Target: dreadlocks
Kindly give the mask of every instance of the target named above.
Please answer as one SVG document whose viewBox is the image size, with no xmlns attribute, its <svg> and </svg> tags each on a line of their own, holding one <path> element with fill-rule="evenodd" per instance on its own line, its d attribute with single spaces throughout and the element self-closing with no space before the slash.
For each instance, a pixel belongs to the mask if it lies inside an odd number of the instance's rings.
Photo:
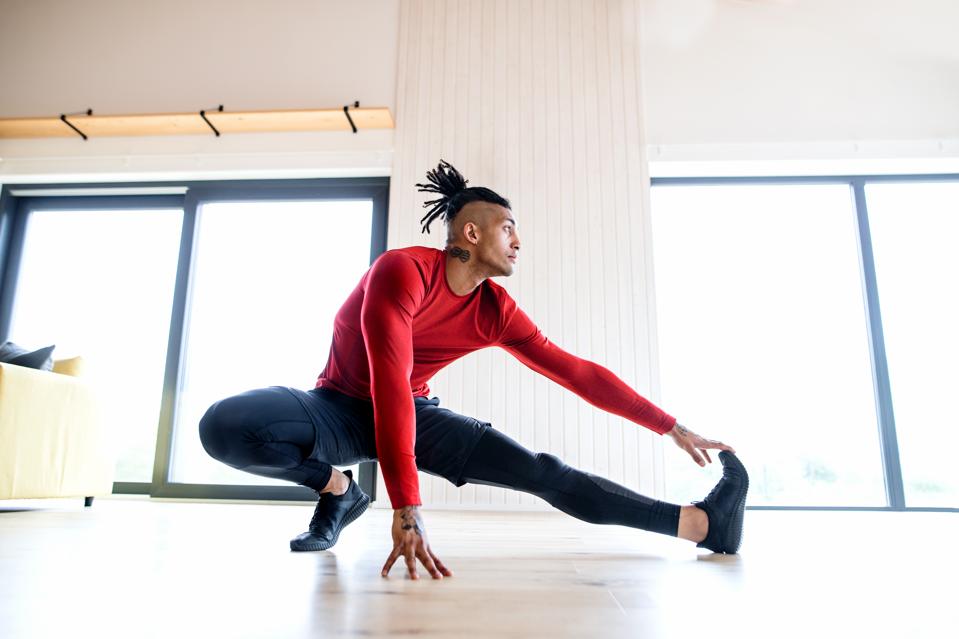
<svg viewBox="0 0 959 639">
<path fill-rule="evenodd" d="M 442 197 L 423 203 L 424 208 L 432 207 L 426 215 L 421 219 L 421 223 L 425 221 L 421 232 L 429 233 L 429 226 L 435 218 L 445 213 L 445 221 L 448 227 L 455 216 L 464 205 L 473 201 L 483 201 L 510 208 L 510 202 L 491 190 L 484 187 L 466 187 L 468 181 L 449 163 L 441 159 L 437 168 L 427 172 L 427 178 L 431 184 L 416 184 L 419 191 L 437 193 Z"/>
</svg>

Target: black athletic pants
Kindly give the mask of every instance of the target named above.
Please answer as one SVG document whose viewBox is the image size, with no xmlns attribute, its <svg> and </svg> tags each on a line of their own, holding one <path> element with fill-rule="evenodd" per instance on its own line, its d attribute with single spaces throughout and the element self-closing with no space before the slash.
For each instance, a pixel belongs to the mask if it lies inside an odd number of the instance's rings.
<svg viewBox="0 0 959 639">
<path fill-rule="evenodd" d="M 286 480 L 320 490 L 328 483 L 333 467 L 376 459 L 372 403 L 324 388 L 307 391 L 278 386 L 248 391 L 214 403 L 198 424 L 201 443 L 211 456 L 232 467 L 259 475 Z M 536 495 L 567 514 L 591 523 L 622 525 L 677 536 L 680 506 L 648 498 L 604 478 L 570 467 L 552 453 L 534 453 L 485 423 L 440 407 L 438 397 L 414 399 L 416 419 L 415 456 L 419 470 L 445 478 L 458 487 L 468 483 L 503 487 Z"/>
</svg>

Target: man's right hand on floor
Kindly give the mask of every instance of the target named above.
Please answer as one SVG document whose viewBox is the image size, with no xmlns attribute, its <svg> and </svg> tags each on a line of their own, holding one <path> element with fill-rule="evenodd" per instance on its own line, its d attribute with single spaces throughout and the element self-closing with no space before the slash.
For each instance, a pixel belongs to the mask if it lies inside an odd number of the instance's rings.
<svg viewBox="0 0 959 639">
<path fill-rule="evenodd" d="M 434 579 L 441 579 L 445 576 L 450 577 L 454 575 L 430 549 L 423 520 L 418 506 L 408 506 L 394 510 L 392 529 L 392 534 L 394 545 L 393 549 L 382 569 L 381 576 L 386 578 L 394 562 L 401 556 L 404 556 L 409 574 L 412 579 L 419 579 L 416 567 L 416 559 L 420 560 Z"/>
</svg>

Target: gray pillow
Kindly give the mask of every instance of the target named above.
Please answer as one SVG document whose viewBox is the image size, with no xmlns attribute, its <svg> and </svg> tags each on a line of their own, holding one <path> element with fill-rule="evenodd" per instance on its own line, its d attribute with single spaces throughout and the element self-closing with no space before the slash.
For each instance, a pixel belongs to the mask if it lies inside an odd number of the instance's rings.
<svg viewBox="0 0 959 639">
<path fill-rule="evenodd" d="M 0 362 L 42 370 L 49 371 L 53 370 L 53 362 L 52 353 L 56 345 L 53 345 L 38 349 L 34 351 L 29 351 L 9 341 L 0 346 Z"/>
</svg>

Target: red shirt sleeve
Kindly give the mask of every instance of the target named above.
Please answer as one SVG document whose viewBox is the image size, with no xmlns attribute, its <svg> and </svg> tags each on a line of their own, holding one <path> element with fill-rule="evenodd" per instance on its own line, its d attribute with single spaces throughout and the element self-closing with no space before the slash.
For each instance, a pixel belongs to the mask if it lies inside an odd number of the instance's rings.
<svg viewBox="0 0 959 639">
<path fill-rule="evenodd" d="M 414 260 L 404 254 L 387 252 L 380 256 L 370 269 L 360 315 L 361 330 L 366 347 L 370 372 L 370 385 L 374 414 L 375 439 L 378 457 L 393 509 L 411 505 L 421 505 L 415 456 L 415 412 L 410 379 L 413 367 L 412 318 L 425 297 L 425 282 Z"/>
<path fill-rule="evenodd" d="M 660 434 L 664 434 L 673 428 L 677 420 L 638 394 L 607 368 L 570 354 L 549 341 L 521 309 L 517 308 L 501 337 L 498 345 L 511 354 L 528 367 L 575 393 L 591 404 L 605 411 L 628 419 Z"/>
</svg>

